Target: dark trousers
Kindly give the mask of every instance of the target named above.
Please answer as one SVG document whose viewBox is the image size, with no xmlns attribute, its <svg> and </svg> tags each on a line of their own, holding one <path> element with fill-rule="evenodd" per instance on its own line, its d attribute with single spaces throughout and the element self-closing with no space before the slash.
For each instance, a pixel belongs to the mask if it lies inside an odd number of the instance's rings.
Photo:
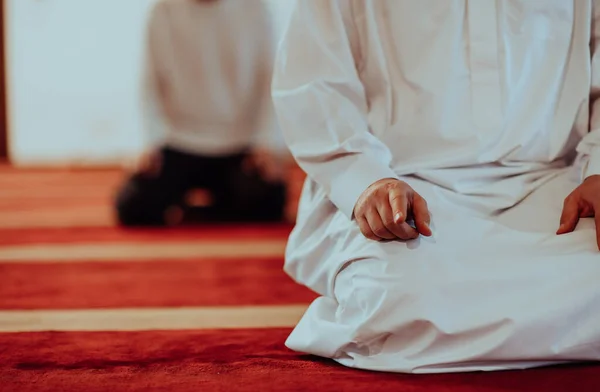
<svg viewBox="0 0 600 392">
<path fill-rule="evenodd" d="M 242 163 L 246 155 L 242 154 L 224 157 L 208 157 L 189 154 L 167 148 L 161 150 L 162 158 L 162 166 L 159 174 L 155 176 L 136 174 L 128 179 L 117 193 L 115 205 L 119 224 L 127 226 L 160 226 L 165 224 L 165 212 L 172 206 L 179 206 L 184 211 L 184 223 L 207 222 L 268 222 L 281 221 L 283 217 L 286 197 L 285 186 L 281 183 L 270 183 L 265 181 L 256 173 L 250 174 L 242 171 Z M 185 204 L 185 196 L 190 190 L 198 188 L 210 192 L 213 203 L 207 207 L 191 207 Z"/>
</svg>

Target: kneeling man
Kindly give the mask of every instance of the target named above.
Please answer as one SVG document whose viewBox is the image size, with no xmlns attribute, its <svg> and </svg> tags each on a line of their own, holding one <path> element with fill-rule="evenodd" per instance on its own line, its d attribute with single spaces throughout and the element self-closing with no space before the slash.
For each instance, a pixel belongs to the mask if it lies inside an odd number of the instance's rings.
<svg viewBox="0 0 600 392">
<path fill-rule="evenodd" d="M 143 86 L 143 112 L 146 131 L 145 152 L 138 158 L 133 172 L 117 192 L 115 207 L 118 222 L 125 226 L 159 226 L 186 223 L 221 222 L 270 222 L 283 220 L 286 194 L 282 173 L 285 151 L 281 147 L 270 95 L 273 36 L 267 7 L 259 0 L 160 0 L 153 6 L 147 29 Z M 199 189 L 208 194 L 210 202 L 199 207 L 191 196 Z"/>
<path fill-rule="evenodd" d="M 382 371 L 435 372 L 523 368 L 578 360 L 600 360 L 600 99 L 600 0 L 495 1 L 491 0 L 298 0 L 277 58 L 273 92 L 276 109 L 288 146 L 307 175 L 297 222 L 288 246 L 285 269 L 294 279 L 320 293 L 286 343 L 290 348 L 330 358 L 348 366 Z"/>
</svg>

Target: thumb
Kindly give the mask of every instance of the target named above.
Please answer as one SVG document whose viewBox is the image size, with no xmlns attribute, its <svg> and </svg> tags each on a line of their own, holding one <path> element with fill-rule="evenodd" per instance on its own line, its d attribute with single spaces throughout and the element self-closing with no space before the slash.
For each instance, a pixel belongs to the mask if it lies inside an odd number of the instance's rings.
<svg viewBox="0 0 600 392">
<path fill-rule="evenodd" d="M 412 211 L 415 222 L 416 227 L 420 234 L 430 237 L 432 233 L 430 226 L 430 221 L 431 219 L 427 204 L 424 198 L 415 192 L 413 196 Z"/>
<path fill-rule="evenodd" d="M 560 224 L 559 228 L 557 232 L 558 235 L 569 233 L 575 230 L 576 227 L 579 220 L 579 205 L 578 201 L 574 198 L 569 197 L 565 201 L 562 212 L 560 220 Z"/>
</svg>

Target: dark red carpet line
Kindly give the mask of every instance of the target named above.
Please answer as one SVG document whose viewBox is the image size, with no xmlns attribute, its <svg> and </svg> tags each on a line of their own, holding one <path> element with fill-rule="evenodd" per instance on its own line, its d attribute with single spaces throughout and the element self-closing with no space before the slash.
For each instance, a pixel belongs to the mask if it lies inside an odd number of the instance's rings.
<svg viewBox="0 0 600 392">
<path fill-rule="evenodd" d="M 287 224 L 277 224 L 275 225 L 212 225 L 184 228 L 160 229 L 128 229 L 109 227 L 87 228 L 62 228 L 50 229 L 46 228 L 30 229 L 0 229 L 0 245 L 23 245 L 43 243 L 63 244 L 82 243 L 130 242 L 179 241 L 210 240 L 223 242 L 250 239 L 277 239 L 286 240 L 292 230 L 292 226 Z"/>
<path fill-rule="evenodd" d="M 244 259 L 232 259 L 178 260 L 143 262 L 134 261 L 57 263 L 14 263 L 0 264 L 0 309 L 73 309 L 96 308 L 202 306 L 255 305 L 280 305 L 309 303 L 317 296 L 309 290 L 295 283 L 282 271 L 282 258 Z"/>
<path fill-rule="evenodd" d="M 584 366 L 505 372 L 429 375 L 410 375 L 367 372 L 344 368 L 334 362 L 291 352 L 282 345 L 290 331 L 286 329 L 259 329 L 254 330 L 93 333 L 28 333 L 0 335 L 0 390 L 25 392 L 40 391 L 56 392 L 61 391 L 263 391 L 360 391 L 378 392 L 395 391 L 426 392 L 566 392 L 594 392 L 600 390 L 600 366 Z"/>
</svg>

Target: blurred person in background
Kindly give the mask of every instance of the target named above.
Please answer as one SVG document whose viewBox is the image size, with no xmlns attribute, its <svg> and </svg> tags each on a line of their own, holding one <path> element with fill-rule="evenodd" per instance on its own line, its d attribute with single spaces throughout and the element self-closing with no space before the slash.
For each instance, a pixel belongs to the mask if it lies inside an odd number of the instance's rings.
<svg viewBox="0 0 600 392">
<path fill-rule="evenodd" d="M 279 221 L 283 216 L 286 192 L 282 180 L 282 143 L 279 139 L 270 94 L 274 39 L 267 9 L 260 0 L 161 0 L 153 7 L 147 30 L 143 94 L 144 125 L 147 137 L 145 152 L 137 159 L 132 174 L 118 192 L 115 206 L 119 223 L 126 226 L 170 225 L 184 222 Z M 186 198 L 195 188 L 207 191 L 210 197 L 209 206 L 191 207 Z"/>
</svg>

